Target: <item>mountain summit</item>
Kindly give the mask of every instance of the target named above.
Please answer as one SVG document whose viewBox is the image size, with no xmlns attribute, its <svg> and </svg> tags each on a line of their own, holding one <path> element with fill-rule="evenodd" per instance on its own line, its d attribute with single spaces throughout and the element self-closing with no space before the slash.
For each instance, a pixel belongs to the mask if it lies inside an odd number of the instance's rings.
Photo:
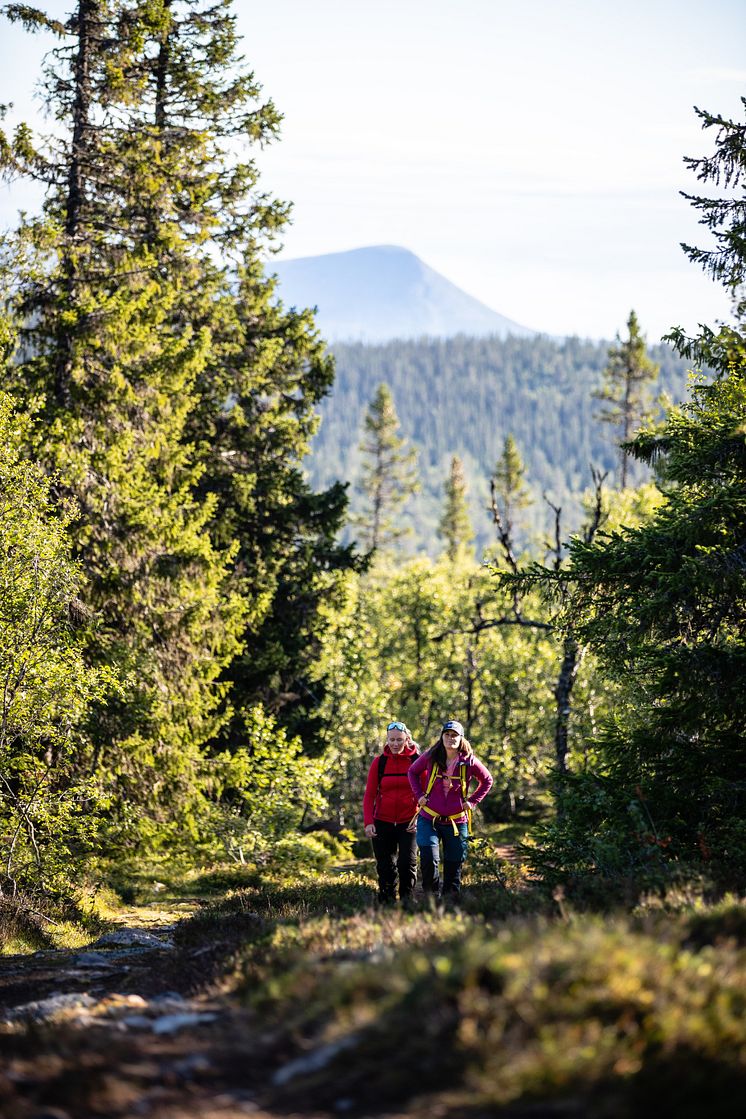
<svg viewBox="0 0 746 1119">
<path fill-rule="evenodd" d="M 271 263 L 270 268 L 279 278 L 279 296 L 286 305 L 299 307 L 314 306 L 318 307 L 317 320 L 322 334 L 330 341 L 384 342 L 395 338 L 448 337 L 460 334 L 475 336 L 535 335 L 535 331 L 511 321 L 463 291 L 403 247 L 383 245 Z"/>
</svg>

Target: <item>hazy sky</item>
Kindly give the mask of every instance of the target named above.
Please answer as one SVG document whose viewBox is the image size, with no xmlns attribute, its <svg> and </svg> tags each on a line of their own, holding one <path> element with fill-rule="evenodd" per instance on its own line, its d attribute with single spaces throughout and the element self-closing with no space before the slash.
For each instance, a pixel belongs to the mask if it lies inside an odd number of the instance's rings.
<svg viewBox="0 0 746 1119">
<path fill-rule="evenodd" d="M 692 105 L 743 117 L 739 97 L 746 94 L 746 0 L 360 0 L 240 0 L 236 5 L 247 60 L 285 118 L 282 140 L 261 156 L 264 188 L 294 203 L 293 223 L 285 238 L 284 258 L 384 243 L 403 245 L 488 305 L 520 323 L 552 333 L 612 337 L 634 307 L 651 342 L 678 322 L 689 328 L 729 314 L 725 294 L 685 259 L 678 242 L 707 239 L 678 190 L 697 188 L 681 157 L 711 151 L 712 136 L 701 132 Z M 13 100 L 26 110 L 43 45 L 2 23 L 0 102 Z M 27 195 L 0 193 L 0 221 L 7 225 Z M 71 5 L 52 0 L 47 10 L 64 14 Z"/>
</svg>

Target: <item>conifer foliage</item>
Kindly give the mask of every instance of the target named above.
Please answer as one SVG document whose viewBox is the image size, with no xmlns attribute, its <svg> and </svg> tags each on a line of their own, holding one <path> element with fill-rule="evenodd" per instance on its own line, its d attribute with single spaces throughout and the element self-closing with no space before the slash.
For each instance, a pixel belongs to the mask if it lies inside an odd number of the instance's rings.
<svg viewBox="0 0 746 1119">
<path fill-rule="evenodd" d="M 467 503 L 467 487 L 462 460 L 455 454 L 451 460 L 450 474 L 444 486 L 445 498 L 442 518 L 440 524 L 440 534 L 446 544 L 446 554 L 451 561 L 455 561 L 460 553 L 468 550 L 474 539 L 474 532 L 470 521 Z"/>
<path fill-rule="evenodd" d="M 628 450 L 625 445 L 644 422 L 651 419 L 653 402 L 651 388 L 658 376 L 660 367 L 647 356 L 645 339 L 640 330 L 636 314 L 633 309 L 630 313 L 627 323 L 628 337 L 623 340 L 617 336 L 617 344 L 609 350 L 608 361 L 603 373 L 603 383 L 592 395 L 604 404 L 598 412 L 598 418 L 616 428 L 621 441 L 619 483 L 622 489 L 627 486 L 628 474 Z"/>
<path fill-rule="evenodd" d="M 716 129 L 715 149 L 712 154 L 701 158 L 686 157 L 684 161 L 700 181 L 731 193 L 715 197 L 682 193 L 702 215 L 700 221 L 712 234 L 716 241 L 716 248 L 704 249 L 686 244 L 681 246 L 692 261 L 700 264 L 710 276 L 721 282 L 735 295 L 746 278 L 746 121 L 738 121 L 695 108 L 704 129 Z M 746 97 L 741 97 L 742 106 L 746 111 Z"/>
<path fill-rule="evenodd" d="M 517 525 L 516 521 L 517 515 L 531 505 L 532 497 L 526 478 L 526 469 L 516 442 L 512 434 L 508 434 L 505 438 L 502 452 L 496 464 L 490 483 L 493 512 L 493 516 L 504 546 L 508 540 L 508 550 L 512 552 Z"/>
<path fill-rule="evenodd" d="M 111 790 L 110 839 L 138 836 L 145 845 L 197 836 L 199 811 L 210 786 L 206 755 L 226 733 L 235 749 L 246 740 L 242 708 L 261 698 L 279 708 L 314 653 L 320 599 L 333 592 L 336 569 L 351 563 L 350 552 L 333 544 L 346 505 L 342 486 L 317 495 L 304 482 L 299 465 L 315 425 L 315 404 L 328 389 L 334 372 L 308 312 L 285 310 L 273 300 L 273 283 L 263 275 L 262 258 L 287 217 L 287 208 L 259 191 L 255 162 L 240 153 L 275 137 L 280 117 L 239 58 L 232 0 L 78 0 L 63 23 L 25 5 L 6 5 L 8 18 L 55 31 L 61 41 L 46 67 L 45 92 L 57 124 L 52 137 L 37 144 L 26 126 L 0 138 L 0 159 L 6 177 L 33 177 L 47 188 L 42 214 L 25 219 L 5 245 L 2 284 L 22 340 L 4 376 L 4 387 L 31 416 L 28 450 L 55 479 L 56 492 L 76 502 L 70 535 L 83 577 L 81 595 L 95 622 L 86 637 L 85 660 L 114 670 L 121 683 L 120 697 L 90 709 L 80 771 L 107 772 Z"/>
<path fill-rule="evenodd" d="M 97 827 L 107 800 L 101 782 L 87 779 L 76 764 L 80 744 L 80 726 L 91 703 L 112 690 L 111 674 L 85 666 L 81 628 L 87 621 L 79 597 L 81 567 L 71 559 L 69 527 L 74 510 L 55 501 L 49 481 L 37 466 L 24 460 L 25 423 L 4 393 L 0 398 L 0 585 L 3 594 L 0 618 L 0 671 L 3 681 L 0 710 L 0 896 L 33 886 L 55 889 L 63 887 L 96 844 Z"/>
<path fill-rule="evenodd" d="M 366 499 L 366 508 L 355 520 L 361 531 L 361 542 L 372 554 L 409 535 L 409 527 L 401 518 L 409 497 L 419 489 L 416 461 L 417 453 L 399 434 L 399 421 L 391 391 L 386 383 L 381 382 L 364 419 L 364 435 L 360 448 L 364 457 L 360 487 Z"/>
<path fill-rule="evenodd" d="M 113 820 L 127 834 L 130 824 L 162 826 L 178 811 L 189 820 L 199 786 L 199 750 L 213 731 L 215 681 L 222 665 L 234 651 L 242 606 L 226 587 L 230 554 L 215 548 L 208 528 L 215 509 L 198 498 L 196 487 L 201 471 L 187 427 L 208 353 L 209 333 L 183 317 L 179 279 L 163 259 L 153 218 L 156 197 L 171 197 L 170 167 L 159 167 L 157 138 L 137 120 L 146 86 L 136 62 L 143 52 L 147 27 L 132 6 L 86 1 L 78 3 L 46 72 L 46 87 L 59 127 L 58 137 L 36 149 L 19 134 L 5 156 L 8 170 L 41 179 L 48 187 L 42 215 L 22 223 L 12 248 L 27 255 L 13 294 L 23 340 L 6 386 L 34 416 L 32 452 L 59 480 L 60 491 L 74 499 L 79 511 L 71 531 L 86 579 L 82 593 L 97 620 L 86 650 L 91 663 L 113 667 L 125 685 L 121 702 L 105 705 L 89 719 L 90 767 L 106 766 L 114 793 Z M 26 22 L 39 18 L 22 10 Z"/>
<path fill-rule="evenodd" d="M 695 384 L 689 403 L 671 413 L 660 433 L 642 433 L 629 448 L 643 460 L 660 462 L 666 481 L 665 499 L 648 521 L 635 530 L 623 528 L 588 544 L 576 539 L 571 547 L 572 613 L 563 616 L 564 629 L 595 650 L 608 670 L 624 685 L 627 699 L 600 739 L 602 765 L 595 775 L 574 780 L 575 799 L 567 816 L 554 831 L 555 855 L 567 865 L 620 870 L 664 855 L 686 860 L 713 859 L 722 867 L 742 866 L 746 847 L 744 816 L 746 781 L 743 746 L 746 731 L 746 340 L 742 318 L 736 328 L 724 326 L 689 340 L 678 330 L 671 336 L 682 353 L 705 362 L 719 374 L 713 382 Z M 744 244 L 738 235 L 740 210 L 712 200 L 706 208 L 705 224 L 716 223 L 727 247 L 718 257 L 721 277 L 729 281 L 735 299 L 744 264 Z M 722 159 L 733 170 L 729 183 L 746 186 L 746 130 L 721 121 L 714 157 L 697 165 L 704 176 L 717 182 Z M 706 127 L 721 120 L 701 114 Z"/>
</svg>

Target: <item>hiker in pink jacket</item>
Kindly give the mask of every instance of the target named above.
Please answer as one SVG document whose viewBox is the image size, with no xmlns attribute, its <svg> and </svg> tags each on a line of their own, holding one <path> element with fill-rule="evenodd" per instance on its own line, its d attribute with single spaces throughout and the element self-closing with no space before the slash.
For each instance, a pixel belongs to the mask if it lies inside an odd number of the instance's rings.
<svg viewBox="0 0 746 1119">
<path fill-rule="evenodd" d="M 440 889 L 440 843 L 443 843 L 443 896 L 452 900 L 460 896 L 462 868 L 466 855 L 471 809 L 486 796 L 493 784 L 493 778 L 486 768 L 475 756 L 459 721 L 449 720 L 443 724 L 441 735 L 433 747 L 413 762 L 408 771 L 408 778 L 419 808 L 416 830 L 416 840 L 420 853 L 423 891 L 437 896 Z M 478 783 L 473 791 L 469 789 L 474 780 Z"/>
</svg>

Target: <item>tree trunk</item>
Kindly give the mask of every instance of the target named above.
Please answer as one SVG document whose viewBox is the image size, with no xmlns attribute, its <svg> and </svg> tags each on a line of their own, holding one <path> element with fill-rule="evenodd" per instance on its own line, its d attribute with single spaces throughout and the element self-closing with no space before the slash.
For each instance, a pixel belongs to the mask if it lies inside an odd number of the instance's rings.
<svg viewBox="0 0 746 1119">
<path fill-rule="evenodd" d="M 167 78 L 171 48 L 171 38 L 170 31 L 167 31 L 159 46 L 156 76 L 156 87 L 155 110 L 154 118 L 157 129 L 162 132 L 167 123 L 165 99 L 167 86 Z M 170 10 L 172 0 L 166 0 L 165 7 Z"/>
<path fill-rule="evenodd" d="M 563 776 L 567 771 L 568 736 L 571 707 L 571 695 L 582 657 L 582 651 L 573 637 L 566 637 L 563 643 L 563 658 L 554 692 L 557 705 L 555 731 L 555 754 L 558 772 Z"/>
<path fill-rule="evenodd" d="M 61 265 L 64 293 L 69 306 L 74 306 L 76 302 L 77 261 L 76 244 L 80 227 L 85 198 L 86 155 L 89 142 L 91 91 L 90 71 L 94 29 L 99 13 L 99 0 L 80 0 L 76 24 L 78 47 L 74 72 L 73 124 L 66 206 L 64 250 Z M 63 405 L 69 404 L 70 382 L 73 360 L 73 337 L 69 326 L 58 334 L 58 352 L 55 373 L 54 391 L 57 402 Z"/>
</svg>

